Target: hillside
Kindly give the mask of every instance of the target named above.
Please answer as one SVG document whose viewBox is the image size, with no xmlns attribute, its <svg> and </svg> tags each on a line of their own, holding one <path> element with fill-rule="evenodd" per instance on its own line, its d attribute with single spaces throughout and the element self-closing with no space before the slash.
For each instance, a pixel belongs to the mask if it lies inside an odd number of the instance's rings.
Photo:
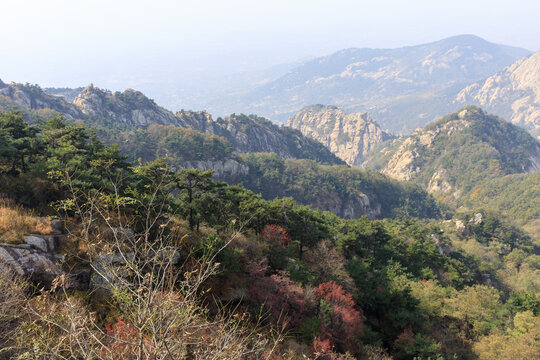
<svg viewBox="0 0 540 360">
<path fill-rule="evenodd" d="M 439 210 L 427 193 L 417 187 L 400 183 L 378 173 L 349 168 L 340 162 L 326 162 L 327 166 L 309 159 L 282 158 L 274 153 L 256 153 L 238 154 L 227 137 L 200 132 L 191 129 L 153 124 L 145 129 L 130 129 L 104 134 L 110 143 L 116 143 L 129 160 L 145 163 L 160 158 L 166 158 L 174 169 L 196 168 L 202 171 L 212 170 L 215 178 L 233 184 L 240 184 L 269 200 L 279 197 L 291 196 L 300 204 L 308 205 L 321 210 L 331 211 L 344 218 L 357 218 L 366 215 L 372 218 L 393 217 L 399 214 L 408 213 L 423 217 L 431 217 L 438 216 Z"/>
<path fill-rule="evenodd" d="M 43 110 L 52 110 L 64 114 L 68 117 L 75 118 L 80 118 L 84 116 L 78 108 L 67 102 L 63 97 L 49 94 L 44 91 L 37 85 L 23 84 L 14 83 L 6 84 L 0 80 L 0 110 L 22 109 L 38 111 Z"/>
<path fill-rule="evenodd" d="M 242 156 L 255 170 L 247 180 L 269 191 L 294 192 L 317 201 L 333 201 L 332 188 L 350 197 L 373 191 L 388 202 L 403 202 L 395 219 L 346 219 L 296 203 L 290 198 L 264 199 L 243 187 L 212 180 L 211 173 L 192 169 L 173 169 L 164 161 L 128 162 L 118 147 L 104 145 L 82 125 L 66 123 L 58 116 L 32 126 L 24 122 L 21 112 L 0 113 L 0 347 L 4 358 L 77 359 L 214 359 L 218 360 L 281 359 L 484 359 L 500 358 L 525 360 L 538 358 L 539 278 L 538 246 L 526 234 L 488 211 L 463 212 L 451 219 L 414 219 L 427 197 L 413 186 L 390 181 L 382 175 L 341 166 L 320 166 L 312 161 L 279 158 L 276 154 Z M 154 124 L 155 138 L 179 139 L 180 155 L 196 157 L 208 149 L 213 157 L 231 150 L 217 146 L 227 140 L 190 129 Z M 399 198 L 407 186 L 416 197 Z M 341 177 L 354 187 L 340 188 Z M 177 131 L 184 136 L 168 136 L 167 131 Z M 216 145 L 205 150 L 197 142 Z"/>
<path fill-rule="evenodd" d="M 357 167 L 363 162 L 363 158 L 379 144 L 392 138 L 389 134 L 381 129 L 378 124 L 371 119 L 367 113 L 348 114 L 334 106 L 313 105 L 304 108 L 289 119 L 287 125 L 293 128 L 301 131 L 303 135 L 317 140 L 327 147 L 330 151 L 346 162 L 350 166 Z"/>
<path fill-rule="evenodd" d="M 458 93 L 455 99 L 456 104 L 473 104 L 478 105 L 490 112 L 494 113 L 517 125 L 527 128 L 534 136 L 540 137 L 540 51 L 517 61 L 503 70 L 481 81 L 468 86 Z"/>
<path fill-rule="evenodd" d="M 540 170 L 540 144 L 524 130 L 509 123 L 495 116 L 487 114 L 477 107 L 471 106 L 446 116 L 436 122 L 416 131 L 408 137 L 395 140 L 393 144 L 371 156 L 365 166 L 378 168 L 385 174 L 396 179 L 415 182 L 441 200 L 458 205 L 482 206 L 489 205 L 498 210 L 504 211 L 510 216 L 515 216 L 511 210 L 521 206 L 520 217 L 525 221 L 533 218 L 522 213 L 538 206 L 537 200 L 540 196 L 538 186 L 533 182 L 528 199 L 521 199 L 527 203 L 519 205 L 513 203 L 519 196 L 520 192 L 518 184 L 503 191 L 497 183 L 504 177 L 513 174 L 523 174 Z M 488 196 L 488 188 L 500 188 L 493 194 Z"/>
<path fill-rule="evenodd" d="M 235 108 L 247 112 L 260 114 L 277 121 L 284 121 L 302 107 L 312 104 L 332 104 L 349 111 L 368 111 L 381 126 L 394 132 L 410 131 L 431 121 L 447 112 L 448 108 L 431 107 L 430 103 L 448 93 L 449 99 L 464 86 L 494 74 L 530 52 L 526 50 L 492 43 L 471 35 L 461 35 L 426 44 L 393 49 L 347 49 L 309 61 L 293 69 L 278 79 L 248 91 L 241 96 L 216 98 L 216 103 L 209 103 L 204 106 L 219 114 L 227 110 L 229 104 L 235 104 Z M 402 110 L 398 111 L 399 106 L 409 108 L 408 103 L 417 103 L 407 118 L 407 123 L 403 123 Z"/>
<path fill-rule="evenodd" d="M 0 83 L 0 110 L 8 110 L 17 109 L 26 112 L 28 120 L 50 117 L 60 113 L 68 118 L 81 121 L 90 126 L 97 126 L 102 139 L 108 143 L 116 136 L 115 132 L 131 129 L 133 133 L 138 128 L 146 128 L 153 124 L 181 127 L 219 136 L 226 138 L 237 153 L 256 152 L 273 152 L 285 158 L 300 158 L 311 159 L 328 164 L 342 164 L 345 163 L 316 141 L 304 136 L 298 131 L 291 128 L 275 125 L 263 118 L 252 115 L 248 116 L 241 114 L 213 120 L 211 115 L 204 111 L 180 111 L 173 113 L 161 107 L 142 93 L 132 89 L 127 89 L 123 92 L 113 92 L 97 88 L 92 85 L 85 87 L 70 104 L 61 95 L 51 95 L 36 85 L 8 84 Z M 57 93 L 68 92 L 65 88 L 57 91 Z"/>
<path fill-rule="evenodd" d="M 432 198 L 419 188 L 413 185 L 398 182 L 376 172 L 349 168 L 344 166 L 324 166 L 308 160 L 290 159 L 281 159 L 271 154 L 250 154 L 243 156 L 244 162 L 250 171 L 237 177 L 233 183 L 238 183 L 242 185 L 256 193 L 260 193 L 264 199 L 272 199 L 278 197 L 291 197 L 298 203 L 308 205 L 321 210 L 330 211 L 343 218 L 358 218 L 365 215 L 371 218 L 387 218 L 402 214 L 425 218 L 431 218 L 440 216 L 440 211 Z"/>
</svg>

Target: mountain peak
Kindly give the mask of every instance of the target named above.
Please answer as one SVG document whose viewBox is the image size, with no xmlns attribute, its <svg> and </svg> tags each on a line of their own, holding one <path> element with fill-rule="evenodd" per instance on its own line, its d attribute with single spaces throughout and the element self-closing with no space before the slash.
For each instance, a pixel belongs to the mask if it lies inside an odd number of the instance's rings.
<svg viewBox="0 0 540 360">
<path fill-rule="evenodd" d="M 524 130 L 496 116 L 487 114 L 478 106 L 469 106 L 450 114 L 402 139 L 399 147 L 392 150 L 382 172 L 399 180 L 415 180 L 421 183 L 431 192 L 444 194 L 457 199 L 469 193 L 472 185 L 480 177 L 491 178 L 496 176 L 528 172 L 536 169 L 540 147 L 539 143 Z"/>
<path fill-rule="evenodd" d="M 380 128 L 378 124 L 371 119 L 366 112 L 349 114 L 332 105 L 324 105 L 319 104 L 305 107 L 288 120 L 288 126 L 300 130 L 303 135 L 313 138 L 319 141 L 340 158 L 352 166 L 360 166 L 364 156 L 378 144 L 392 137 Z"/>
<path fill-rule="evenodd" d="M 445 101 L 463 87 L 492 75 L 521 58 L 530 54 L 528 50 L 492 43 L 474 35 L 464 34 L 429 43 L 390 49 L 357 48 L 341 50 L 328 55 L 315 58 L 292 69 L 280 77 L 256 88 L 234 100 L 245 111 L 271 115 L 273 119 L 284 121 L 300 109 L 310 104 L 337 104 L 354 112 L 369 109 L 371 115 L 384 127 L 396 132 L 407 132 L 419 126 L 423 126 L 443 114 L 455 110 Z M 402 121 L 405 115 L 408 122 Z"/>
</svg>

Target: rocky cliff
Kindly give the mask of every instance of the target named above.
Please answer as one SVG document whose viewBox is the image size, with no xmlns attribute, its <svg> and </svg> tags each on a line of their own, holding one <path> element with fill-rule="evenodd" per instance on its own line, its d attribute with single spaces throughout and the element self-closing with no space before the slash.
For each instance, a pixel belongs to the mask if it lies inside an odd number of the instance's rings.
<svg viewBox="0 0 540 360">
<path fill-rule="evenodd" d="M 369 152 L 378 144 L 390 139 L 391 135 L 381 129 L 378 124 L 371 119 L 367 113 L 357 113 L 349 114 L 341 110 L 334 106 L 314 105 L 304 108 L 289 119 L 288 126 L 300 130 L 303 135 L 318 140 L 341 159 L 351 166 L 356 167 L 361 165 L 365 155 Z"/>
<path fill-rule="evenodd" d="M 513 123 L 524 127 L 531 131 L 535 136 L 540 137 L 540 51 L 519 60 L 502 71 L 481 81 L 468 86 L 457 94 L 455 102 L 462 104 L 478 104 L 487 110 L 505 118 Z"/>
</svg>

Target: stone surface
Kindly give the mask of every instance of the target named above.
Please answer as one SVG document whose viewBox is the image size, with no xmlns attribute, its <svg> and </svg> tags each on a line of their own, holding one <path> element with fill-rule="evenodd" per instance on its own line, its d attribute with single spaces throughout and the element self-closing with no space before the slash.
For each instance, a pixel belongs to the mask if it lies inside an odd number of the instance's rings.
<svg viewBox="0 0 540 360">
<path fill-rule="evenodd" d="M 456 220 L 455 222 L 456 230 L 457 231 L 461 233 L 463 233 L 464 232 L 466 228 L 464 222 L 460 220 Z"/>
<path fill-rule="evenodd" d="M 472 222 L 476 225 L 482 224 L 483 220 L 483 216 L 482 213 L 476 213 L 474 216 L 474 218 L 470 219 L 470 222 Z"/>
<path fill-rule="evenodd" d="M 4 263 L 19 275 L 27 278 L 46 287 L 50 287 L 54 279 L 64 273 L 57 257 L 49 253 L 44 252 L 27 244 L 17 245 L 0 244 L 0 262 Z"/>
<path fill-rule="evenodd" d="M 24 238 L 24 242 L 27 244 L 39 249 L 44 252 L 48 252 L 51 253 L 55 251 L 58 245 L 58 240 L 56 236 L 52 235 L 25 235 Z"/>
<path fill-rule="evenodd" d="M 533 135 L 540 139 L 540 51 L 521 59 L 497 73 L 484 80 L 465 87 L 456 97 L 454 101 L 463 105 L 475 104 L 508 120 L 515 124 L 520 125 L 530 130 Z"/>
<path fill-rule="evenodd" d="M 288 120 L 288 126 L 300 130 L 303 135 L 310 137 L 319 141 L 340 158 L 352 167 L 357 167 L 362 164 L 364 156 L 372 150 L 378 144 L 392 138 L 389 134 L 381 129 L 378 124 L 371 119 L 367 113 L 360 113 L 348 114 L 334 106 L 315 105 L 306 107 L 301 110 Z"/>
</svg>

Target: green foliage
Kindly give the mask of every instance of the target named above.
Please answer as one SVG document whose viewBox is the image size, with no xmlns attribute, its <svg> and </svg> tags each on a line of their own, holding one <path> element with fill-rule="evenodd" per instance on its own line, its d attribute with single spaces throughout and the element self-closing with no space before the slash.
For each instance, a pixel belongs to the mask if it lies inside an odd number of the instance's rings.
<svg viewBox="0 0 540 360">
<path fill-rule="evenodd" d="M 232 155 L 225 139 L 167 127 L 129 130 L 121 136 L 133 136 L 145 149 L 131 149 L 133 156 L 145 157 L 137 164 L 127 163 L 120 146 L 106 146 L 82 125 L 68 124 L 59 116 L 31 126 L 23 122 L 23 115 L 17 112 L 0 115 L 0 191 L 36 207 L 56 200 L 68 213 L 76 204 L 72 201 L 58 202 L 69 195 L 86 195 L 129 218 L 134 231 L 151 239 L 158 233 L 181 233 L 183 250 L 194 255 L 194 261 L 212 258 L 221 264 L 219 275 L 211 284 L 213 295 L 232 289 L 247 296 L 228 297 L 242 307 L 264 306 L 271 315 L 271 326 L 278 324 L 284 305 L 291 322 L 291 334 L 308 343 L 327 340 L 336 346 L 336 351 L 350 351 L 359 356 L 361 342 L 384 346 L 397 359 L 473 358 L 473 351 L 482 354 L 496 353 L 496 344 L 517 341 L 529 350 L 536 334 L 529 324 L 536 321 L 540 307 L 536 278 L 540 270 L 538 247 L 525 233 L 490 211 L 458 213 L 451 223 L 427 218 L 439 212 L 432 198 L 416 186 L 392 181 L 377 173 L 338 166 L 322 166 L 307 160 L 284 160 L 272 154 L 254 154 L 243 157 L 251 172 L 239 182 L 263 194 L 259 195 L 239 185 L 229 185 L 212 178 L 212 172 L 193 169 L 174 170 L 170 160 L 223 159 Z M 347 219 L 314 208 L 335 209 L 334 205 L 360 198 L 365 193 L 372 202 L 381 204 L 381 217 L 394 216 L 385 220 Z M 268 228 L 279 229 L 278 240 L 268 235 Z M 459 232 L 455 226 L 457 220 L 463 222 Z M 152 161 L 159 154 L 169 157 Z M 250 119 L 238 118 L 248 126 Z M 325 297 L 318 294 L 327 287 Z"/>
<path fill-rule="evenodd" d="M 249 154 L 242 157 L 250 169 L 248 175 L 239 178 L 238 182 L 253 191 L 261 194 L 263 198 L 270 199 L 289 196 L 299 203 L 306 204 L 322 210 L 331 210 L 345 216 L 349 214 L 345 209 L 354 208 L 353 217 L 357 217 L 368 211 L 375 211 L 366 206 L 365 194 L 369 199 L 369 203 L 373 206 L 381 205 L 381 217 L 391 217 L 401 213 L 422 217 L 434 217 L 439 215 L 440 211 L 433 198 L 415 185 L 402 183 L 392 180 L 377 172 L 354 169 L 344 166 L 322 166 L 312 161 L 293 159 L 283 159 L 274 154 Z"/>
</svg>

